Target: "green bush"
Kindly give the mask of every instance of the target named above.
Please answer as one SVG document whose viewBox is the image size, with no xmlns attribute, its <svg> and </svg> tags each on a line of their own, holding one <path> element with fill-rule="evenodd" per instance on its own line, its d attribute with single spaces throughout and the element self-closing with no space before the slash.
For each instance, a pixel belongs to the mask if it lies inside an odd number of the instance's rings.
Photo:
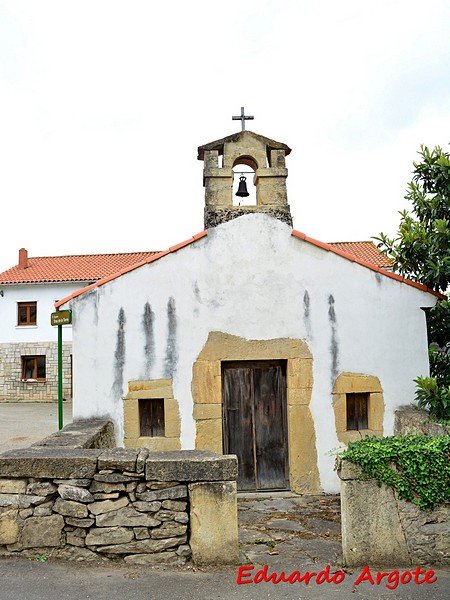
<svg viewBox="0 0 450 600">
<path fill-rule="evenodd" d="M 382 438 L 371 437 L 355 442 L 350 442 L 347 449 L 340 455 L 341 459 L 347 460 L 360 466 L 366 478 L 375 478 L 380 486 L 383 482 L 398 492 L 399 497 L 417 504 L 422 509 L 433 509 L 435 504 L 450 502 L 450 436 L 431 437 L 420 435 L 407 435 Z"/>
<path fill-rule="evenodd" d="M 432 417 L 445 420 L 450 420 L 450 386 L 440 385 L 435 377 L 419 377 L 414 380 L 417 386 L 416 397 L 418 407 L 427 410 Z"/>
</svg>

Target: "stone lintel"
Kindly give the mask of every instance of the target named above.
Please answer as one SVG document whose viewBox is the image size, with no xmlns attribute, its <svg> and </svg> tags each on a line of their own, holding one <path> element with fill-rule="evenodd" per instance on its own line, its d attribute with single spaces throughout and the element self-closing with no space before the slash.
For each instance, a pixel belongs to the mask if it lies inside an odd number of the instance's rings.
<svg viewBox="0 0 450 600">
<path fill-rule="evenodd" d="M 97 459 L 103 450 L 97 449 L 77 449 L 58 447 L 32 447 L 8 451 L 0 455 L 0 477 L 30 477 L 55 479 L 90 478 L 94 476 L 97 466 Z"/>
<path fill-rule="evenodd" d="M 130 397 L 140 397 L 139 393 L 143 391 L 151 391 L 157 394 L 155 397 L 159 394 L 161 394 L 165 397 L 173 397 L 172 383 L 172 379 L 168 379 L 140 380 L 130 381 L 128 384 L 128 388 Z M 139 394 L 134 395 L 135 391 Z"/>
<path fill-rule="evenodd" d="M 208 167 L 204 169 L 204 177 L 206 178 L 210 177 L 217 178 L 232 178 L 233 174 L 233 172 L 231 168 Z"/>
<path fill-rule="evenodd" d="M 212 452 L 197 450 L 183 450 L 185 451 L 162 452 L 151 454 L 146 462 L 145 476 L 147 480 L 174 481 L 234 481 L 237 477 L 237 458 L 233 455 L 219 455 Z"/>
<path fill-rule="evenodd" d="M 256 182 L 259 178 L 266 177 L 288 177 L 288 168 L 277 168 L 259 168 L 256 172 L 255 176 Z"/>
<path fill-rule="evenodd" d="M 147 448 L 150 452 L 154 452 L 177 451 L 181 450 L 181 445 L 179 437 L 138 437 L 140 436 L 132 437 L 124 437 L 124 443 L 126 448 Z"/>
</svg>

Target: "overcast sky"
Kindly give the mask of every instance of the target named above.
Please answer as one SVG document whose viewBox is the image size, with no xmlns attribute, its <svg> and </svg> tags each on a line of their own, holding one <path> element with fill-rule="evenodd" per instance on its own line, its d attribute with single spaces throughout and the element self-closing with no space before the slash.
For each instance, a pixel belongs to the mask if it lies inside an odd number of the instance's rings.
<svg viewBox="0 0 450 600">
<path fill-rule="evenodd" d="M 256 118 L 246 128 L 289 145 L 287 191 L 295 228 L 323 241 L 366 240 L 382 231 L 395 234 L 399 220 L 398 211 L 407 207 L 404 195 L 420 145 L 450 147 L 450 2 L 443 0 L 226 0 L 173 0 L 169 3 L 146 0 L 0 0 L 0 272 L 16 264 L 19 247 L 27 247 L 30 256 L 163 250 L 203 230 L 202 162 L 197 160 L 197 147 L 240 130 L 240 122 L 230 120 L 242 107 Z"/>
</svg>

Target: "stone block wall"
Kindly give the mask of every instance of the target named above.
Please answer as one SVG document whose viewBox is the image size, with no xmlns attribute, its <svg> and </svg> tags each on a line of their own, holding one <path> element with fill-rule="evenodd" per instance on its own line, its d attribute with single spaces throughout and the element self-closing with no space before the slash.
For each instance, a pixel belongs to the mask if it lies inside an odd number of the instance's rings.
<svg viewBox="0 0 450 600">
<path fill-rule="evenodd" d="M 0 454 L 0 555 L 48 556 L 77 560 L 122 559 L 133 564 L 182 563 L 191 558 L 198 564 L 236 563 L 238 559 L 236 486 L 237 460 L 235 456 L 222 456 L 200 451 L 181 451 L 150 453 L 148 449 L 89 449 L 44 445 Z"/>
<path fill-rule="evenodd" d="M 430 420 L 429 415 L 426 411 L 413 409 L 402 409 L 395 412 L 394 431 L 394 435 L 406 435 L 410 433 L 417 433 L 428 436 L 435 436 L 450 435 L 450 425 L 444 425 Z"/>
<path fill-rule="evenodd" d="M 397 493 L 384 484 L 380 488 L 376 480 L 359 480 L 361 473 L 360 467 L 344 460 L 338 472 L 341 482 L 342 540 L 344 561 L 348 566 L 373 565 L 386 566 L 390 565 L 405 566 L 422 565 L 450 565 L 450 504 L 438 505 L 433 511 L 421 510 L 415 504 L 399 499 Z"/>
<path fill-rule="evenodd" d="M 54 401 L 58 401 L 58 350 L 56 342 L 38 342 L 34 343 L 0 343 L 0 401 L 19 402 Z M 46 356 L 46 381 L 22 381 L 22 356 Z M 71 361 L 72 346 L 71 342 L 63 342 L 63 398 L 70 401 L 72 397 L 72 384 Z"/>
</svg>

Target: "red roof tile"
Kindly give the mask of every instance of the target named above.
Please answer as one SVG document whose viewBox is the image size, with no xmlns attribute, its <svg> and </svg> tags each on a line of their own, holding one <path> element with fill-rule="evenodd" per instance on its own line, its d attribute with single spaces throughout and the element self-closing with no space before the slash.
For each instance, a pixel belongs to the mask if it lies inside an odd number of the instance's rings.
<svg viewBox="0 0 450 600">
<path fill-rule="evenodd" d="M 115 274 L 134 265 L 142 263 L 159 253 L 152 250 L 152 252 L 143 252 L 112 254 L 77 255 L 65 256 L 39 257 L 28 257 L 28 267 L 22 269 L 17 265 L 0 274 L 0 284 L 43 283 L 49 282 L 90 281 L 95 281 Z"/>
<path fill-rule="evenodd" d="M 382 268 L 388 268 L 391 266 L 392 262 L 386 255 L 382 253 L 372 241 L 363 241 L 359 242 L 334 242 L 329 244 L 333 249 L 342 251 L 342 252 L 353 255 L 356 259 L 372 264 Z"/>
<path fill-rule="evenodd" d="M 206 229 L 185 241 L 173 246 L 167 250 L 157 253 L 153 253 L 153 255 L 141 262 L 127 267 L 118 273 L 107 276 L 92 284 L 75 292 L 59 301 L 55 302 L 55 308 L 59 308 L 61 305 L 93 288 L 103 285 L 116 278 L 141 266 L 158 260 L 163 257 L 197 241 L 207 235 Z"/>
<path fill-rule="evenodd" d="M 331 244 L 327 244 L 314 239 L 307 236 L 303 233 L 293 229 L 292 235 L 297 238 L 338 255 L 346 259 L 357 263 L 365 267 L 391 278 L 429 293 L 441 299 L 446 299 L 447 297 L 439 292 L 432 290 L 424 285 L 408 279 L 396 273 L 389 271 L 384 268 L 366 260 L 359 258 L 356 253 L 346 252 L 333 246 L 340 243 Z M 371 242 L 361 242 L 358 244 L 366 244 Z M 353 243 L 344 242 L 343 244 L 351 244 Z"/>
</svg>

